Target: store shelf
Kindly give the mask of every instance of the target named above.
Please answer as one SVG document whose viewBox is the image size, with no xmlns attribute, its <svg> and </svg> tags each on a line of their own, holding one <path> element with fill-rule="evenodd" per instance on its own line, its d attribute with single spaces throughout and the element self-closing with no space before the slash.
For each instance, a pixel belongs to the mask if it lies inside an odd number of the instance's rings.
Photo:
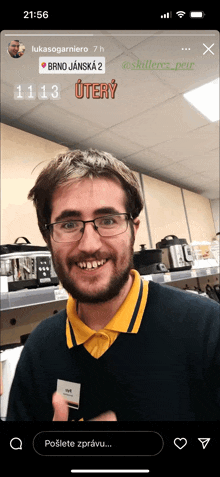
<svg viewBox="0 0 220 477">
<path fill-rule="evenodd" d="M 141 276 L 146 280 L 150 280 L 159 283 L 175 282 L 188 279 L 204 277 L 212 275 L 215 275 L 220 273 L 220 267 L 216 266 L 217 267 L 212 267 L 199 269 L 195 269 L 165 273 L 147 275 Z"/>
<path fill-rule="evenodd" d="M 65 289 L 59 288 L 59 285 L 55 286 L 51 286 L 33 289 L 27 289 L 21 290 L 2 293 L 0 294 L 1 301 L 0 310 L 3 311 L 21 308 L 28 306 L 38 305 L 48 303 L 55 302 L 63 300 L 67 300 L 68 294 Z"/>
<path fill-rule="evenodd" d="M 65 289 L 61 288 L 58 286 L 51 286 L 33 289 L 27 289 L 10 292 L 1 293 L 0 297 L 1 301 L 0 310 L 3 311 L 48 303 L 60 301 L 66 301 L 68 298 L 68 294 Z M 170 282 L 175 282 L 188 279 L 204 277 L 219 274 L 220 272 L 220 267 L 214 267 L 199 269 L 195 269 L 166 273 L 161 273 L 141 276 L 146 280 L 149 280 L 163 284 Z"/>
</svg>

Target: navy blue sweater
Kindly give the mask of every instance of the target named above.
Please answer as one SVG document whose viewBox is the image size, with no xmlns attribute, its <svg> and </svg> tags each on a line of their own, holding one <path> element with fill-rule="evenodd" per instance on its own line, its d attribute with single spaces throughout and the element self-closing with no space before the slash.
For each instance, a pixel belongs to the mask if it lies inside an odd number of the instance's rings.
<svg viewBox="0 0 220 477">
<path fill-rule="evenodd" d="M 53 417 L 52 394 L 57 390 L 57 379 L 81 384 L 80 405 L 78 410 L 70 410 L 69 420 L 90 419 L 107 410 L 115 411 L 118 421 L 220 421 L 220 305 L 209 299 L 190 294 L 184 291 L 150 282 L 148 299 L 140 328 L 137 334 L 120 334 L 110 348 L 98 359 L 93 358 L 81 344 L 68 350 L 65 333 L 66 317 L 65 310 L 45 320 L 32 332 L 25 345 L 18 364 L 11 390 L 9 402 L 7 420 L 12 421 L 51 421 Z"/>
</svg>

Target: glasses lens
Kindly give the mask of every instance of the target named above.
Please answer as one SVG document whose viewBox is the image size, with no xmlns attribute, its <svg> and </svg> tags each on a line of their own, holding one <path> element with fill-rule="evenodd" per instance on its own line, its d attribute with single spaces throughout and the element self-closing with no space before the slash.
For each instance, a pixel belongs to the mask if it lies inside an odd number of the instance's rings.
<svg viewBox="0 0 220 477">
<path fill-rule="evenodd" d="M 128 222 L 127 216 L 122 214 L 123 215 L 110 215 L 96 219 L 95 220 L 95 224 L 98 229 L 99 234 L 102 236 L 111 236 L 120 234 L 126 231 Z"/>
<path fill-rule="evenodd" d="M 82 236 L 83 232 L 83 222 L 81 221 L 69 221 L 67 222 L 57 223 L 53 225 L 52 234 L 54 241 L 59 242 L 70 242 L 80 240 Z"/>
</svg>

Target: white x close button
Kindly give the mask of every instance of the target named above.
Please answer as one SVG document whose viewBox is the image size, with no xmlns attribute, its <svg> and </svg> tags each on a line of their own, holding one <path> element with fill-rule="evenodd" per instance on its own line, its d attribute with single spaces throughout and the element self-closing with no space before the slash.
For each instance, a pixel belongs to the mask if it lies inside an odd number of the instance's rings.
<svg viewBox="0 0 220 477">
<path fill-rule="evenodd" d="M 204 44 L 202 45 L 206 47 L 206 49 L 203 54 L 204 55 L 209 51 L 213 56 L 214 54 L 214 52 L 210 49 L 214 46 L 214 42 L 209 48 L 206 44 L 202 43 Z"/>
</svg>

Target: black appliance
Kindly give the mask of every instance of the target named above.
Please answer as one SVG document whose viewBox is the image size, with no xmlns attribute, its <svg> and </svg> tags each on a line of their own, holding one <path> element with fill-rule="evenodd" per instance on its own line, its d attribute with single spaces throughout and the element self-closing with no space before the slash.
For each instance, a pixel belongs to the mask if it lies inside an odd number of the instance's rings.
<svg viewBox="0 0 220 477">
<path fill-rule="evenodd" d="M 133 256 L 133 260 L 134 268 L 142 275 L 147 275 L 160 273 L 164 273 L 168 271 L 166 267 L 162 262 L 162 250 L 156 249 L 147 249 L 145 248 L 145 244 L 141 244 L 140 247 L 140 251 L 136 252 L 134 252 Z"/>
</svg>

